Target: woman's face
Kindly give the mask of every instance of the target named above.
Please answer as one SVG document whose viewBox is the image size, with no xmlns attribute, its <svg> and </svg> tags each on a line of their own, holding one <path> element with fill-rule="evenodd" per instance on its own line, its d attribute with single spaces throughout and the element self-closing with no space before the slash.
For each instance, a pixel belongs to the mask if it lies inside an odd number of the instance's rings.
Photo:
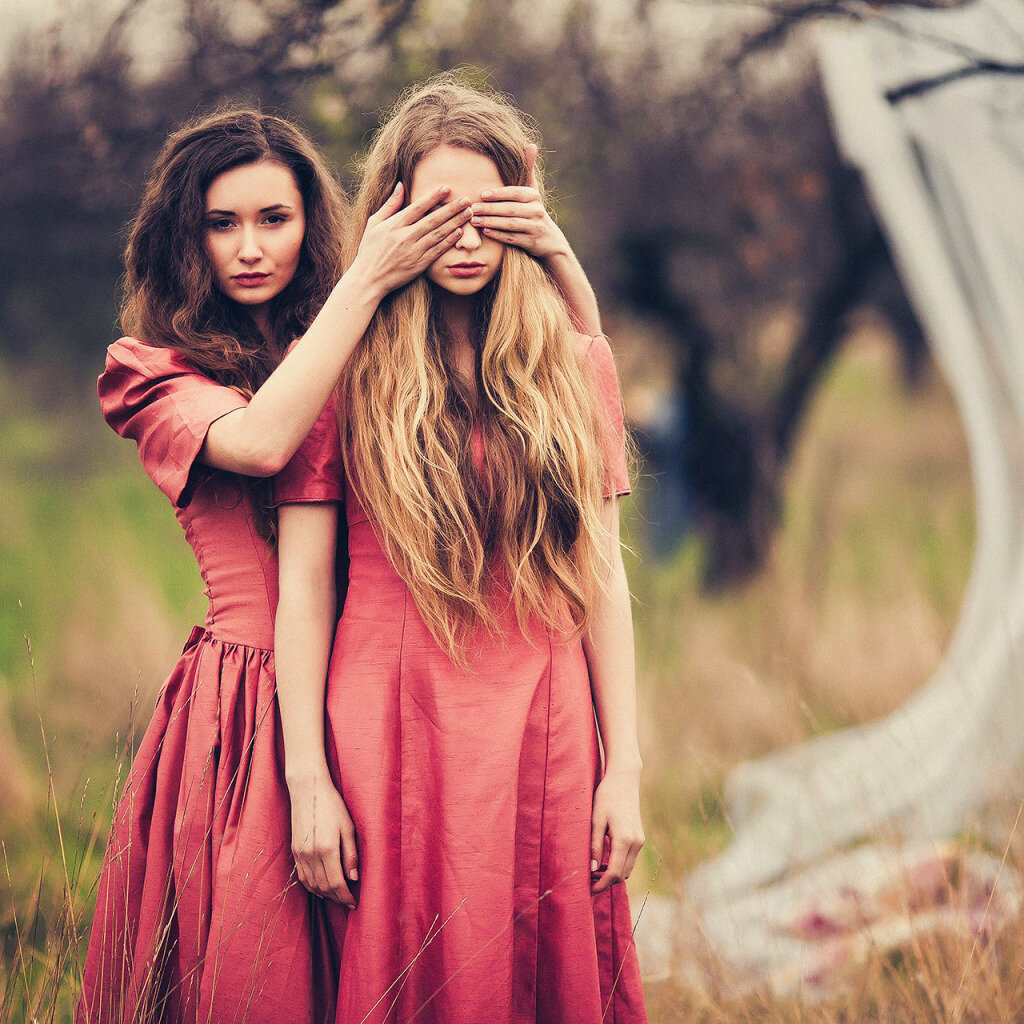
<svg viewBox="0 0 1024 1024">
<path fill-rule="evenodd" d="M 211 261 L 217 286 L 228 297 L 256 312 L 282 291 L 293 278 L 299 262 L 305 232 L 305 219 L 302 197 L 292 170 L 274 159 L 232 168 L 216 177 L 207 190 L 204 234 L 206 250 Z"/>
<path fill-rule="evenodd" d="M 449 185 L 455 198 L 467 197 L 473 202 L 480 202 L 482 190 L 501 188 L 504 184 L 492 159 L 477 152 L 445 144 L 434 149 L 421 158 L 415 166 L 409 190 L 410 203 L 439 186 Z M 427 268 L 426 275 L 431 282 L 454 294 L 468 296 L 478 293 L 499 273 L 503 258 L 505 245 L 481 234 L 479 230 L 467 222 L 458 241 Z"/>
</svg>

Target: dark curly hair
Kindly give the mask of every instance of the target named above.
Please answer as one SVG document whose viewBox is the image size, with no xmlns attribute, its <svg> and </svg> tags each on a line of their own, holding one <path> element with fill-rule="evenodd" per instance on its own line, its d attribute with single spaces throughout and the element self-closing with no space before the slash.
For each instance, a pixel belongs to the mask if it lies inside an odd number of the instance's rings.
<svg viewBox="0 0 1024 1024">
<path fill-rule="evenodd" d="M 251 397 L 277 366 L 291 340 L 305 332 L 342 273 L 342 239 L 346 210 L 345 194 L 311 140 L 291 121 L 250 108 L 231 108 L 208 114 L 178 128 L 166 141 L 149 177 L 137 215 L 131 222 L 125 256 L 126 269 L 120 319 L 123 332 L 147 343 L 180 350 L 200 372 Z M 305 231 L 298 267 L 292 280 L 269 304 L 272 339 L 264 337 L 246 310 L 218 289 L 204 243 L 206 193 L 214 179 L 225 171 L 264 160 L 276 160 L 291 169 L 304 203 Z M 262 534 L 273 538 L 275 521 L 268 500 L 268 482 L 245 477 L 245 485 L 252 494 Z"/>
</svg>

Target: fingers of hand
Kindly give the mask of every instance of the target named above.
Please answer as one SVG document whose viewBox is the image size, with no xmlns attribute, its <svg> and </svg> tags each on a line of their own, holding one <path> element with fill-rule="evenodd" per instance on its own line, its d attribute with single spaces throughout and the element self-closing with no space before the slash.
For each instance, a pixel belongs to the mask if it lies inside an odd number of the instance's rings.
<svg viewBox="0 0 1024 1024">
<path fill-rule="evenodd" d="M 607 859 L 607 867 L 591 889 L 595 893 L 603 891 L 629 878 L 645 841 L 642 833 L 622 830 L 617 835 L 615 830 L 610 828 L 611 836 L 610 853 Z"/>
<path fill-rule="evenodd" d="M 442 186 L 433 190 L 407 206 L 395 216 L 401 224 L 409 225 L 418 221 L 434 207 L 439 203 L 447 199 L 451 192 L 450 186 Z"/>
<path fill-rule="evenodd" d="M 502 219 L 507 219 L 515 217 L 530 220 L 542 220 L 545 212 L 543 204 L 538 200 L 526 202 L 503 201 L 499 202 L 477 202 L 472 204 L 474 219 L 478 217 L 498 217 Z"/>
<path fill-rule="evenodd" d="M 518 217 L 492 216 L 474 216 L 471 221 L 474 227 L 495 229 L 513 233 L 530 234 L 537 234 L 539 230 L 538 222 Z"/>
<path fill-rule="evenodd" d="M 322 895 L 327 898 L 353 909 L 355 904 L 352 894 L 349 889 L 342 871 L 340 855 L 336 852 L 331 856 L 326 857 L 323 862 L 323 867 L 327 885 Z"/>
<path fill-rule="evenodd" d="M 422 269 L 426 268 L 445 252 L 451 248 L 458 240 L 462 233 L 462 229 L 458 228 L 444 237 L 440 241 L 433 245 L 423 253 L 418 262 L 418 266 Z"/>
<path fill-rule="evenodd" d="M 462 233 L 466 217 L 462 216 L 450 219 L 442 225 L 426 234 L 415 242 L 417 250 L 424 251 L 445 242 L 453 235 L 456 240 Z"/>
<path fill-rule="evenodd" d="M 412 226 L 410 236 L 414 239 L 420 238 L 436 229 L 442 229 L 449 225 L 465 223 L 472 214 L 470 201 L 467 196 L 447 203 L 417 220 Z"/>
</svg>

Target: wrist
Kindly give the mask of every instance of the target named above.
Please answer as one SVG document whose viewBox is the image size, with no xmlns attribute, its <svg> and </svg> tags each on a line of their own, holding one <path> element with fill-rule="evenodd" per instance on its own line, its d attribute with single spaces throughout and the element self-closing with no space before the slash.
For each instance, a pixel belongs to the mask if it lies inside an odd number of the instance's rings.
<svg viewBox="0 0 1024 1024">
<path fill-rule="evenodd" d="M 356 257 L 344 273 L 339 284 L 344 286 L 345 291 L 350 291 L 350 298 L 357 302 L 363 302 L 371 305 L 375 308 L 387 293 L 387 289 L 379 275 L 374 275 L 364 264 L 357 253 Z"/>
<path fill-rule="evenodd" d="M 642 772 L 642 761 L 639 751 L 635 749 L 625 753 L 606 754 L 605 776 L 610 775 L 639 778 Z"/>
<path fill-rule="evenodd" d="M 548 266 L 553 271 L 560 269 L 568 269 L 572 266 L 571 250 L 565 237 L 559 231 L 559 240 L 555 241 L 541 258 Z"/>
<path fill-rule="evenodd" d="M 313 761 L 304 760 L 290 763 L 286 761 L 285 772 L 285 781 L 287 789 L 292 792 L 320 785 L 326 782 L 331 782 L 331 776 L 325 759 Z"/>
</svg>

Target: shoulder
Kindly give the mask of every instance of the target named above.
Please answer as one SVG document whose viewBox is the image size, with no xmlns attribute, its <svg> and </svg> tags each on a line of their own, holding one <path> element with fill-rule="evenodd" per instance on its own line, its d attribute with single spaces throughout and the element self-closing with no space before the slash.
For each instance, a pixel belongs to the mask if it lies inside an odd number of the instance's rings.
<svg viewBox="0 0 1024 1024">
<path fill-rule="evenodd" d="M 591 335 L 580 334 L 579 338 L 583 351 L 583 359 L 590 372 L 602 390 L 611 390 L 617 393 L 618 389 L 618 379 L 614 356 L 607 337 L 603 334 Z"/>
<path fill-rule="evenodd" d="M 107 349 L 105 372 L 124 370 L 131 371 L 145 377 L 155 377 L 186 373 L 198 373 L 181 352 L 172 348 L 148 344 L 130 336 L 125 336 L 110 344 Z"/>
<path fill-rule="evenodd" d="M 614 357 L 607 336 L 603 334 L 590 335 L 577 332 L 577 341 L 584 359 L 588 363 L 598 368 L 614 370 Z"/>
</svg>

